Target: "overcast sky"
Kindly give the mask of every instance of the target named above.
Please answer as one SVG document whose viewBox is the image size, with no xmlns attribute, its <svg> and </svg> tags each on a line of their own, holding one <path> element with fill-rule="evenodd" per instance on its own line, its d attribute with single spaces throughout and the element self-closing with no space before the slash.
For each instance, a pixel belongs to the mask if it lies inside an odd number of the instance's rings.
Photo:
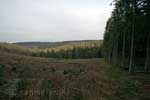
<svg viewBox="0 0 150 100">
<path fill-rule="evenodd" d="M 9 42 L 30 41 L 51 41 L 49 42 L 56 41 L 77 40 L 102 39 L 106 24 L 106 22 L 110 16 L 113 8 L 110 4 L 112 0 L 0 0 L 0 42 Z"/>
</svg>

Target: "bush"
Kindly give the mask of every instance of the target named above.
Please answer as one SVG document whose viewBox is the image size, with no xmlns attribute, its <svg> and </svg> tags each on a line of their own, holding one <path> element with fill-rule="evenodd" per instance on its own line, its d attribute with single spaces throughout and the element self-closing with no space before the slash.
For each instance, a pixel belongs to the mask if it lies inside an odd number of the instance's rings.
<svg viewBox="0 0 150 100">
<path fill-rule="evenodd" d="M 3 85 L 4 81 L 4 70 L 3 72 L 4 66 L 2 65 L 0 65 L 0 85 Z"/>
</svg>

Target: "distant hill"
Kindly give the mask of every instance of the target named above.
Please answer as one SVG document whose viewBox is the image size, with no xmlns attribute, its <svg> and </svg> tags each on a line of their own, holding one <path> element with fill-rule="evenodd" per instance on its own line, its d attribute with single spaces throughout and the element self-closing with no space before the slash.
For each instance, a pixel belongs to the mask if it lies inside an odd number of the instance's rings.
<svg viewBox="0 0 150 100">
<path fill-rule="evenodd" d="M 55 43 L 51 42 L 20 42 L 16 43 L 13 44 L 15 44 L 27 47 L 32 47 L 30 48 L 35 47 L 39 47 L 43 48 L 47 47 L 51 47 L 55 45 Z"/>
<path fill-rule="evenodd" d="M 72 44 L 76 44 L 86 42 L 98 41 L 100 40 L 82 40 L 78 41 L 68 41 L 54 42 L 18 42 L 13 44 L 15 44 L 27 47 L 34 48 L 32 47 L 44 48 L 55 47 L 65 45 L 66 45 L 70 44 L 68 45 Z"/>
<path fill-rule="evenodd" d="M 32 49 L 19 45 L 8 43 L 0 43 L 0 52 L 7 53 L 5 52 L 10 53 L 17 54 L 30 55 L 32 54 Z"/>
<path fill-rule="evenodd" d="M 74 57 L 72 56 L 76 54 L 80 55 L 75 58 L 81 58 L 80 56 L 86 55 L 87 56 L 91 55 L 90 57 L 96 56 L 99 54 L 95 54 L 101 52 L 100 48 L 103 42 L 102 40 L 83 40 L 81 41 L 72 41 L 54 42 L 29 42 L 11 43 L 0 43 L 0 52 L 3 53 L 11 53 L 15 54 L 31 56 L 41 57 L 57 57 L 61 55 L 63 56 L 61 57 Z M 76 53 L 77 52 L 79 53 Z M 55 56 L 52 56 L 53 55 Z"/>
</svg>

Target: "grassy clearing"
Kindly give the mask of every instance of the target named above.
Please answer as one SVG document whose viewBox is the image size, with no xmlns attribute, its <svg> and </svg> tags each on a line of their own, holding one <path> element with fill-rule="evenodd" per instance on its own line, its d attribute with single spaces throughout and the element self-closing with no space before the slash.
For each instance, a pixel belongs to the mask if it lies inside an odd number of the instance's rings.
<svg viewBox="0 0 150 100">
<path fill-rule="evenodd" d="M 1 84 L 0 88 L 1 90 L 0 100 L 8 100 L 10 96 L 14 100 L 70 100 L 149 100 L 150 98 L 148 94 L 150 89 L 149 88 L 150 81 L 149 75 L 130 75 L 125 71 L 119 68 L 111 66 L 102 59 L 77 59 L 75 60 L 71 59 L 66 60 L 50 59 L 35 57 L 24 56 L 4 53 L 0 53 L 0 65 L 3 65 L 2 71 L 4 75 L 1 75 L 2 79 L 5 79 L 4 84 Z M 9 90 L 13 92 L 13 96 L 6 92 Z M 6 86 L 7 84 L 7 88 L 3 88 Z"/>
</svg>

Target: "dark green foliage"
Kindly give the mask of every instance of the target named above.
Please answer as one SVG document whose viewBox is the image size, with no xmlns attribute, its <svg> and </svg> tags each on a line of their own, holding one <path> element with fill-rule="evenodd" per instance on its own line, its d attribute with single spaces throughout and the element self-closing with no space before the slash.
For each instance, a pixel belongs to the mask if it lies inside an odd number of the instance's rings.
<svg viewBox="0 0 150 100">
<path fill-rule="evenodd" d="M 25 79 L 20 79 L 17 84 L 17 91 L 16 91 L 19 95 L 19 93 L 23 93 L 22 92 L 25 88 L 25 87 L 27 84 Z"/>
<path fill-rule="evenodd" d="M 149 53 L 150 52 L 149 47 L 150 43 L 149 39 L 150 29 L 150 1 L 148 0 L 115 0 L 115 8 L 110 19 L 108 20 L 104 37 L 104 43 L 103 48 L 104 46 L 105 57 L 114 64 L 116 65 L 117 64 L 121 65 L 126 68 L 130 68 L 129 69 L 130 72 L 135 70 L 142 69 L 140 68 L 144 69 L 144 65 L 146 69 L 147 70 L 149 66 L 149 62 L 148 64 L 150 58 Z M 146 59 L 146 64 L 145 62 Z"/>
<path fill-rule="evenodd" d="M 52 50 L 50 51 L 45 52 L 43 51 L 35 53 L 33 53 L 33 56 L 45 57 L 56 58 L 60 58 L 73 59 L 77 59 L 81 58 L 79 59 L 94 58 L 102 58 L 101 49 L 100 47 L 95 45 L 94 47 L 74 47 L 73 49 L 69 49 L 63 50 L 65 49 L 61 49 L 57 51 Z"/>
<path fill-rule="evenodd" d="M 1 65 L 0 66 L 0 86 L 3 85 L 4 81 L 4 69 L 3 71 L 4 68 L 3 67 L 5 66 Z"/>
<path fill-rule="evenodd" d="M 51 72 L 54 72 L 52 73 L 56 72 L 55 68 L 52 67 L 51 70 Z"/>
<path fill-rule="evenodd" d="M 69 71 L 65 70 L 63 72 L 64 75 L 68 74 L 68 72 Z"/>
</svg>

